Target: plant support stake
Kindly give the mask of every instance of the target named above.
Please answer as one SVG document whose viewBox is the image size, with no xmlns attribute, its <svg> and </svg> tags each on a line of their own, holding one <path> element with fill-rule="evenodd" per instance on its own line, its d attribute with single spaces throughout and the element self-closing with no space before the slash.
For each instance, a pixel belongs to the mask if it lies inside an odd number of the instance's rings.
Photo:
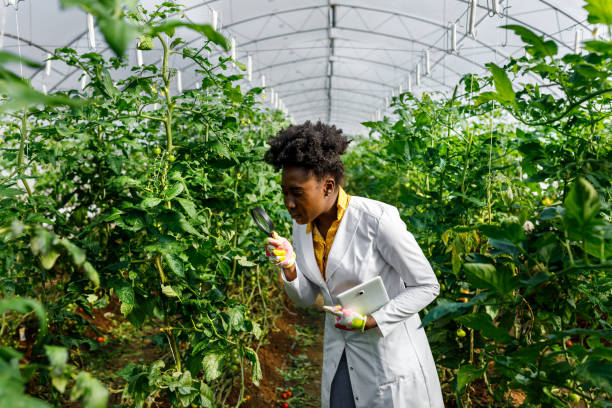
<svg viewBox="0 0 612 408">
<path fill-rule="evenodd" d="M 212 28 L 216 31 L 218 26 L 218 14 L 216 10 L 215 9 L 211 9 L 211 24 Z"/>
<path fill-rule="evenodd" d="M 138 67 L 142 67 L 143 65 L 143 55 L 141 50 L 139 49 L 136 50 L 137 63 Z"/>
<path fill-rule="evenodd" d="M 468 28 L 469 26 L 468 34 L 472 36 L 474 39 L 476 36 L 475 31 L 477 2 L 477 0 L 472 0 L 471 3 L 469 13 L 469 23 Z"/>
<path fill-rule="evenodd" d="M 430 73 L 430 55 L 429 50 L 426 50 L 425 53 L 425 61 L 426 75 L 429 75 Z"/>
<path fill-rule="evenodd" d="M 453 23 L 451 27 L 451 52 L 456 52 L 457 50 L 457 32 L 456 23 Z"/>
<path fill-rule="evenodd" d="M 52 54 L 48 53 L 47 52 L 47 57 L 46 61 L 45 72 L 46 76 L 50 76 L 51 72 L 51 64 L 52 64 L 51 60 Z"/>
<path fill-rule="evenodd" d="M 93 15 L 89 13 L 87 15 L 88 39 L 89 39 L 89 46 L 92 50 L 96 48 L 96 43 L 94 27 L 94 22 Z"/>
<path fill-rule="evenodd" d="M 234 61 L 236 61 L 236 41 L 234 37 L 232 37 L 230 41 L 231 45 L 231 59 Z"/>
<path fill-rule="evenodd" d="M 252 80 L 252 58 L 249 54 L 247 57 L 247 79 L 250 83 Z"/>
<path fill-rule="evenodd" d="M 181 94 L 183 89 L 182 84 L 182 74 L 180 70 L 177 70 L 177 88 L 178 94 Z"/>
<path fill-rule="evenodd" d="M 574 46 L 574 53 L 576 54 L 580 53 L 581 49 L 582 30 L 580 29 L 576 29 L 575 33 Z"/>
</svg>

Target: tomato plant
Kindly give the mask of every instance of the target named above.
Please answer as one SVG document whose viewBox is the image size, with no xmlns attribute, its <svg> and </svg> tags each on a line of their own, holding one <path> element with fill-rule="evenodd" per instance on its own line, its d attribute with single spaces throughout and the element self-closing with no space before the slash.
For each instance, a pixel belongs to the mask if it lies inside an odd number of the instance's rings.
<svg viewBox="0 0 612 408">
<path fill-rule="evenodd" d="M 378 137 L 359 140 L 346 161 L 349 191 L 395 204 L 424 249 L 444 289 L 423 320 L 438 363 L 446 399 L 472 405 L 471 395 L 477 386 L 485 388 L 492 405 L 505 403 L 511 389 L 523 393 L 525 406 L 567 406 L 567 400 L 601 404 L 610 394 L 610 274 L 610 219 L 611 97 L 612 47 L 608 41 L 586 41 L 586 53 L 557 56 L 556 45 L 523 27 L 509 26 L 526 44 L 524 57 L 513 59 L 504 67 L 488 64 L 490 76 L 465 75 L 451 96 L 401 94 L 393 99 L 394 119 L 363 123 Z M 539 81 L 522 81 L 529 74 Z"/>
<path fill-rule="evenodd" d="M 260 234 L 250 221 L 248 210 L 255 205 L 268 207 L 270 202 L 281 202 L 277 176 L 262 161 L 265 140 L 287 123 L 280 114 L 257 107 L 261 87 L 243 91 L 237 83 L 243 76 L 227 72 L 229 57 L 210 58 L 213 47 L 227 48 L 227 40 L 207 25 L 197 25 L 169 19 L 182 9 L 171 1 L 149 10 L 132 6 L 110 16 L 94 2 L 64 1 L 67 6 L 76 3 L 97 14 L 98 22 L 121 16 L 119 24 L 130 33 L 126 37 L 107 39 L 118 55 L 108 58 L 94 52 L 79 54 L 69 47 L 56 50 L 53 58 L 86 73 L 90 79 L 85 90 L 60 92 L 46 99 L 37 100 L 23 111 L 5 105 L 2 166 L 13 172 L 0 180 L 0 263 L 0 291 L 2 295 L 38 298 L 47 311 L 49 321 L 62 330 L 41 334 L 40 346 L 55 344 L 93 351 L 109 342 L 100 333 L 91 339 L 83 334 L 86 327 L 96 330 L 88 318 L 95 310 L 118 300 L 122 314 L 137 328 L 146 323 L 158 328 L 157 342 L 169 352 L 167 359 L 126 366 L 118 372 L 127 382 L 123 396 L 137 407 L 159 397 L 177 406 L 221 406 L 237 381 L 242 399 L 247 373 L 256 384 L 262 376 L 256 351 L 269 329 L 274 305 L 265 304 L 279 290 L 266 276 L 272 272 L 261 252 Z M 195 64 L 202 87 L 174 95 L 170 87 L 176 73 L 169 63 L 169 56 L 175 54 Z M 163 51 L 160 66 L 129 67 L 122 55 L 127 37 L 140 36 L 140 49 L 157 46 Z M 187 47 L 174 31 L 179 27 L 201 33 L 204 39 L 198 48 Z M 278 221 L 278 229 L 287 233 L 288 215 L 274 208 L 266 208 Z M 131 73 L 115 82 L 118 71 Z M 6 329 L 17 331 L 16 323 Z"/>
</svg>

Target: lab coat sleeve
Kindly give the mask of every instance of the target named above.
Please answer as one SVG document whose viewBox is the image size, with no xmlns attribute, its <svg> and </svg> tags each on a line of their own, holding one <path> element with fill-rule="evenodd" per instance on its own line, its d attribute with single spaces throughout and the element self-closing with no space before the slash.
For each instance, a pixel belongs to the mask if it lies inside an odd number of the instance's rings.
<svg viewBox="0 0 612 408">
<path fill-rule="evenodd" d="M 291 300 L 297 305 L 303 307 L 307 307 L 312 305 L 320 291 L 319 287 L 302 274 L 297 263 L 296 264 L 296 271 L 297 277 L 292 281 L 288 281 L 285 276 L 284 272 L 281 272 L 281 274 L 285 290 Z"/>
<path fill-rule="evenodd" d="M 381 218 L 377 235 L 377 247 L 386 262 L 394 268 L 400 275 L 406 286 L 402 293 L 392 299 L 384 306 L 372 314 L 383 336 L 387 335 L 402 321 L 421 310 L 429 304 L 438 296 L 440 287 L 433 270 L 414 237 L 407 229 L 405 224 L 401 219 L 396 208 L 392 207 L 384 212 Z"/>
</svg>

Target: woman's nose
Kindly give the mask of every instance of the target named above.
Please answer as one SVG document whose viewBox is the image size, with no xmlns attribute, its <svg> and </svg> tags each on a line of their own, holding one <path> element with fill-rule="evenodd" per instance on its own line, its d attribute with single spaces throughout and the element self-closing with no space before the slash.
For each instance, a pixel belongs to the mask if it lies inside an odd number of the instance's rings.
<svg viewBox="0 0 612 408">
<path fill-rule="evenodd" d="M 287 196 L 284 200 L 285 205 L 287 209 L 292 209 L 296 207 L 295 202 L 292 198 L 288 197 Z"/>
</svg>

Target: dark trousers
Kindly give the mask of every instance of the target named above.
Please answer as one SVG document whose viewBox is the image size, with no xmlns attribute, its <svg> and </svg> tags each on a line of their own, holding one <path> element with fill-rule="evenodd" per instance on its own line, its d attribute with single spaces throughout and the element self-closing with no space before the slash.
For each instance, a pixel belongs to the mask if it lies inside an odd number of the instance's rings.
<svg viewBox="0 0 612 408">
<path fill-rule="evenodd" d="M 330 408 L 355 408 L 355 404 L 349 373 L 345 351 L 344 350 L 331 385 L 330 396 Z"/>
</svg>

